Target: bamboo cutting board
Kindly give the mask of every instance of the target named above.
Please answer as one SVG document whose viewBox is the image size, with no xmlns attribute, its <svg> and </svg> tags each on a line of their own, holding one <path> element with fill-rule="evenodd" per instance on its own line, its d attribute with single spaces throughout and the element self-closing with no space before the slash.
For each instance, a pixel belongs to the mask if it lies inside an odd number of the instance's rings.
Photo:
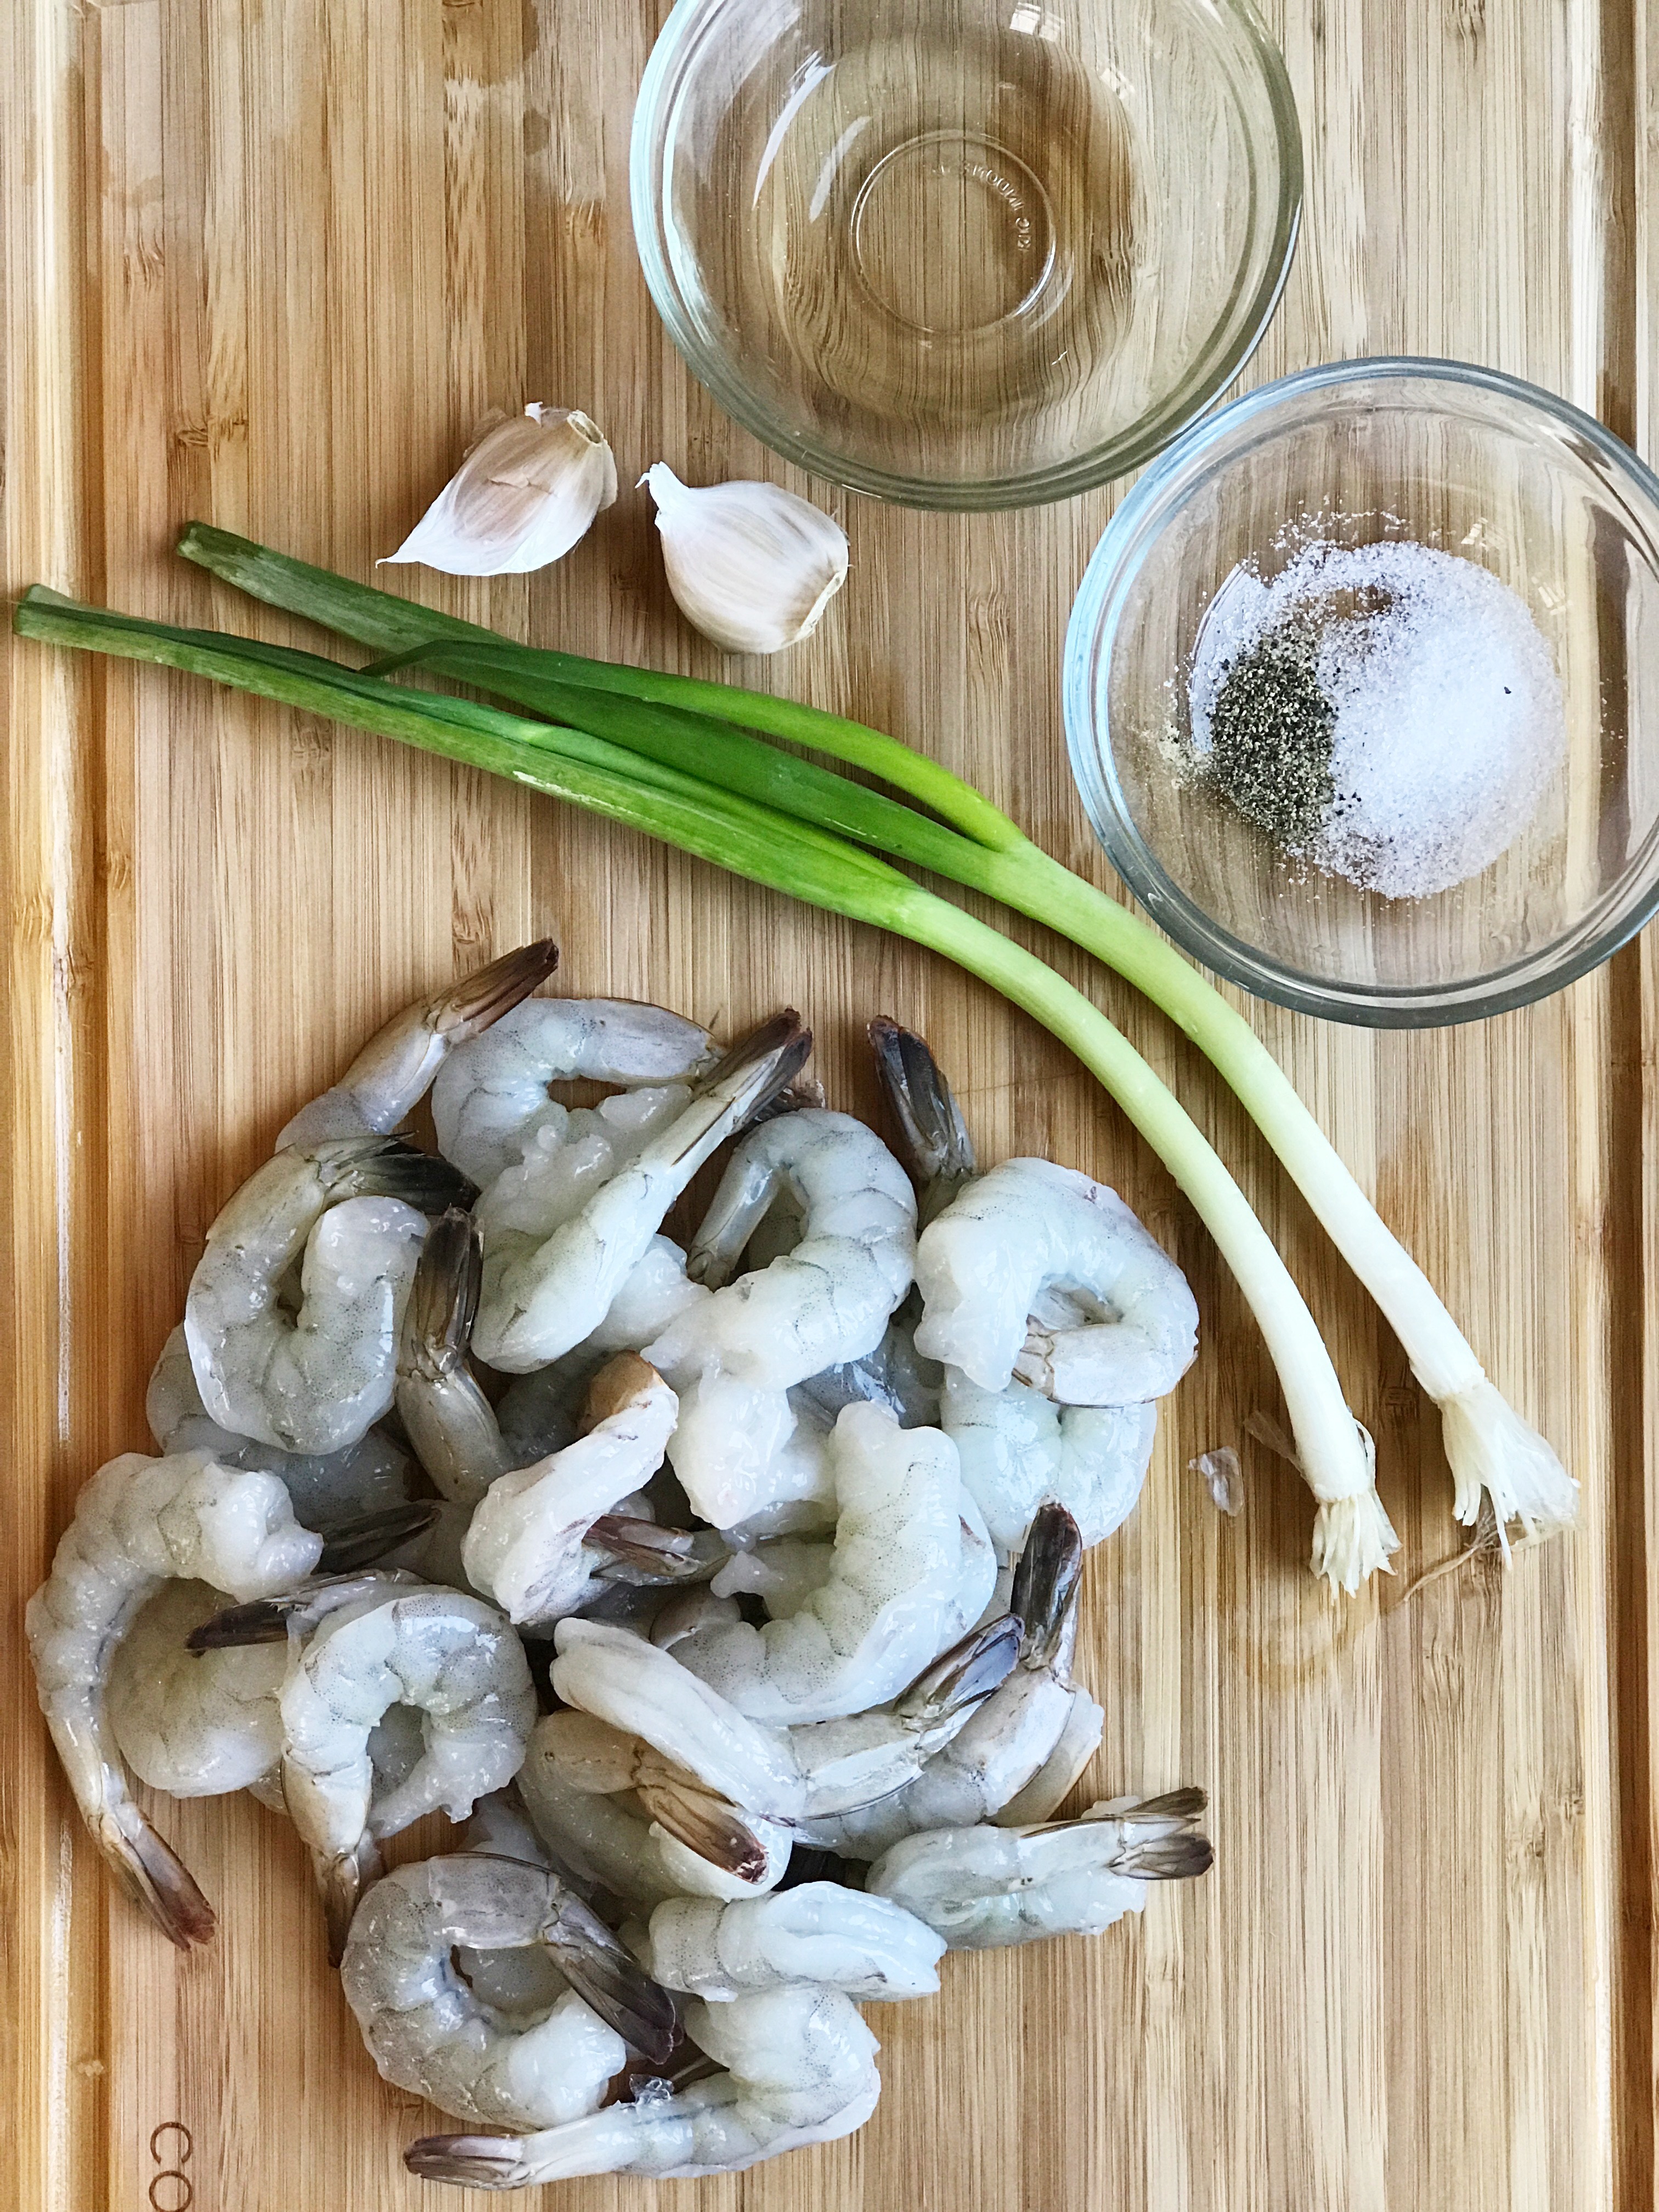
<svg viewBox="0 0 1659 2212">
<path fill-rule="evenodd" d="M 1516 1559 L 1413 1581 L 1459 1551 L 1438 1442 L 1401 1354 L 1204 1063 L 1106 978 L 1094 986 L 1233 1164 L 1305 1289 L 1378 1449 L 1381 1492 L 1405 1542 L 1399 1578 L 1338 1610 L 1306 1574 L 1310 1502 L 1242 1424 L 1278 1400 L 1260 1340 L 1203 1234 L 1143 1146 L 1060 1047 L 952 969 L 438 761 L 144 670 L 82 665 L 9 641 L 3 1167 L 7 1437 L 0 2011 L 7 2029 L 6 2166 L 27 2212 L 376 2212 L 487 2200 L 422 2191 L 398 2157 L 433 2115 L 377 2080 L 326 1968 L 295 1837 L 249 1801 L 160 1810 L 222 1916 L 215 1943 L 182 1961 L 109 1890 L 53 1765 L 21 1652 L 21 1608 L 92 1468 L 145 1439 L 142 1392 L 214 1210 L 389 1010 L 491 952 L 546 931 L 563 943 L 560 989 L 656 997 L 727 1030 L 787 1000 L 813 1019 L 831 1101 L 873 1112 L 860 1025 L 888 1011 L 931 1035 L 989 1155 L 1040 1149 L 1113 1182 L 1188 1268 L 1205 1319 L 1200 1359 L 1166 1409 L 1146 1497 L 1129 1528 L 1090 1559 L 1080 1668 L 1109 1717 L 1087 1794 L 1196 1781 L 1211 1791 L 1216 1871 L 1100 1940 L 949 1960 L 939 1999 L 872 2010 L 886 2092 L 861 2135 L 698 2190 L 708 2212 L 1559 2212 L 1650 2203 L 1654 2180 L 1650 1483 L 1656 969 L 1645 947 L 1534 1011 L 1456 1034 L 1370 1036 L 1254 1009 L 1260 1029 L 1442 1290 L 1496 1376 L 1583 1480 L 1582 1532 Z M 629 479 L 659 457 L 691 480 L 781 471 L 695 387 L 650 313 L 625 214 L 627 126 L 659 0 L 12 0 L 3 16 L 4 489 L 8 588 L 37 580 L 140 613 L 245 626 L 258 617 L 169 555 L 179 524 L 198 515 L 356 574 L 401 538 L 485 409 L 538 398 L 594 412 Z M 1565 393 L 1651 451 L 1657 26 L 1643 0 L 1283 0 L 1275 9 L 1307 131 L 1310 183 L 1300 259 L 1252 380 L 1334 355 L 1405 349 L 1487 361 Z M 829 621 L 775 680 L 906 734 L 981 781 L 1053 850 L 1105 880 L 1065 773 L 1056 692 L 1064 616 L 1111 495 L 1021 516 L 951 519 L 884 510 L 817 490 L 848 522 L 855 568 Z M 405 586 L 538 641 L 720 673 L 665 600 L 645 495 L 627 492 L 568 562 L 526 584 Z M 1222 1442 L 1243 1448 L 1245 1510 L 1223 1519 L 1187 1462 Z M 641 2212 L 652 2191 L 631 2181 L 568 2185 L 571 2212 Z"/>
</svg>

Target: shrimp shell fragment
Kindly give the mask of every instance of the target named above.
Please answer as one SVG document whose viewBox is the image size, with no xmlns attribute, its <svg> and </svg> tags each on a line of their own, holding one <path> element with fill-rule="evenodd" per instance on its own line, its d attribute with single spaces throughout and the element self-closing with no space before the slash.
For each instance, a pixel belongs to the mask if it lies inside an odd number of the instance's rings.
<svg viewBox="0 0 1659 2212">
<path fill-rule="evenodd" d="M 47 1579 L 28 1601 L 26 1623 L 42 1709 L 80 1809 L 95 1840 L 122 1886 L 181 1950 L 209 1938 L 215 1917 L 191 1875 L 132 1801 L 106 1708 L 106 1684 L 113 1656 L 128 1628 L 163 1583 L 174 1579 L 203 1580 L 240 1600 L 261 1598 L 299 1583 L 318 1561 L 323 1540 L 296 1522 L 288 1492 L 277 1477 L 264 1471 L 223 1468 L 199 1450 L 157 1460 L 127 1454 L 101 1467 L 83 1488 Z"/>
<path fill-rule="evenodd" d="M 915 1275 L 926 1311 L 915 1339 L 918 1352 L 961 1369 L 982 1389 L 1000 1392 L 1017 1374 L 1061 1403 L 1105 1406 L 1138 1404 L 1168 1393 L 1195 1353 L 1198 1312 L 1182 1273 L 1116 1194 L 1079 1172 L 1037 1158 L 1006 1160 L 965 1188 L 921 1234 Z"/>
</svg>

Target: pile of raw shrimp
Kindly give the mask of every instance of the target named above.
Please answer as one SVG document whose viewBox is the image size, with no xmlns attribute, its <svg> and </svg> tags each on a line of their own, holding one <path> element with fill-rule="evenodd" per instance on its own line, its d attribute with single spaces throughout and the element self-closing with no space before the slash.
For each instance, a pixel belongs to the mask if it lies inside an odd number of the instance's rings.
<svg viewBox="0 0 1659 2212">
<path fill-rule="evenodd" d="M 788 1012 L 722 1052 L 696 1024 L 653 1006 L 530 996 L 556 958 L 545 943 L 509 956 L 384 1029 L 218 1214 L 148 1395 L 159 1457 L 125 1455 L 89 1480 L 27 1621 L 44 1711 L 82 1812 L 112 1871 L 181 1948 L 211 1935 L 212 1909 L 135 1800 L 129 1776 L 180 1797 L 248 1790 L 289 1818 L 311 1853 L 333 1960 L 380 2073 L 480 2132 L 423 2138 L 405 2154 L 417 2173 L 490 2188 L 603 2172 L 709 2175 L 854 2130 L 877 2102 L 876 2042 L 857 2004 L 933 1993 L 941 1953 L 1107 1928 L 1163 1880 L 1208 1866 L 1195 1789 L 1052 1818 L 1101 1740 L 1102 1710 L 1071 1675 L 1081 1557 L 1133 1510 L 1149 1462 L 1158 1398 L 1193 1358 L 1197 1313 L 1182 1273 L 1109 1189 L 1043 1159 L 978 1170 L 951 1090 L 919 1037 L 878 1022 L 871 1038 L 910 1172 L 868 1127 L 818 1103 L 800 1074 L 811 1037 Z M 452 1850 L 384 1871 L 380 1843 L 433 1812 L 471 1823 Z M 713 1201 L 684 1251 L 661 1225 L 705 1162 L 736 1138 Z M 429 1090 L 436 1156 L 395 1133 Z M 572 1078 L 609 1088 L 597 1106 L 561 1104 L 550 1087 Z"/>
</svg>

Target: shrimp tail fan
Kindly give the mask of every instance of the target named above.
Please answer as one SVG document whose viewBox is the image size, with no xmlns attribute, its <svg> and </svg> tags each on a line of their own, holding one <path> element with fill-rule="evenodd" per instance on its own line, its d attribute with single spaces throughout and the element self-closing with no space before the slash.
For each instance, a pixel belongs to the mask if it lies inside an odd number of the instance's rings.
<svg viewBox="0 0 1659 2212">
<path fill-rule="evenodd" d="M 525 2161 L 523 2140 L 518 2137 L 457 2134 L 422 2137 L 410 2145 L 403 2156 L 408 2171 L 422 2179 L 471 2188 L 504 2190 L 525 2185 L 531 2178 Z"/>
<path fill-rule="evenodd" d="M 179 1950 L 186 1952 L 210 1941 L 216 1926 L 215 1912 L 185 1864 L 147 1821 L 140 1820 L 129 1828 L 107 1814 L 92 1829 L 101 1853 L 125 1891 Z"/>
<path fill-rule="evenodd" d="M 973 1142 L 949 1084 L 923 1038 L 884 1017 L 870 1023 L 867 1032 L 884 1094 L 901 1132 L 904 1153 L 922 1188 L 922 1224 L 939 1212 L 978 1171 Z"/>
</svg>

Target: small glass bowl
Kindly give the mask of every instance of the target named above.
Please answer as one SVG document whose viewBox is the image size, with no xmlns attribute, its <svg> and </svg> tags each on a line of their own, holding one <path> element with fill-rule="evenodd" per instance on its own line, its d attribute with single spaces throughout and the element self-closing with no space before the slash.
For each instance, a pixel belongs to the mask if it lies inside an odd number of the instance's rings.
<svg viewBox="0 0 1659 2212">
<path fill-rule="evenodd" d="M 634 226 L 648 286 L 674 343 L 720 403 L 777 453 L 846 486 L 916 506 L 957 508 L 1012 507 L 1057 500 L 1133 470 L 1211 403 L 1252 353 L 1277 301 L 1293 252 L 1303 181 L 1300 133 L 1283 60 L 1246 0 L 678 0 L 651 56 L 635 109 L 630 161 Z"/>
<path fill-rule="evenodd" d="M 1065 656 L 1065 715 L 1073 768 L 1088 816 L 1115 867 L 1155 921 L 1205 965 L 1258 996 L 1326 1018 L 1379 1027 L 1426 1027 L 1485 1017 L 1544 997 L 1603 962 L 1659 908 L 1659 479 L 1598 422 L 1541 390 L 1482 368 L 1424 359 L 1380 358 L 1316 367 L 1255 391 L 1197 425 L 1146 473 L 1116 513 L 1091 560 L 1071 617 Z M 1352 545 L 1403 538 L 1461 556 L 1489 568 L 1525 601 L 1553 653 L 1566 703 L 1567 755 L 1526 832 L 1478 877 L 1430 897 L 1390 899 L 1285 856 L 1193 767 L 1187 690 L 1200 624 L 1218 586 L 1247 558 L 1268 582 L 1310 541 Z"/>
</svg>

